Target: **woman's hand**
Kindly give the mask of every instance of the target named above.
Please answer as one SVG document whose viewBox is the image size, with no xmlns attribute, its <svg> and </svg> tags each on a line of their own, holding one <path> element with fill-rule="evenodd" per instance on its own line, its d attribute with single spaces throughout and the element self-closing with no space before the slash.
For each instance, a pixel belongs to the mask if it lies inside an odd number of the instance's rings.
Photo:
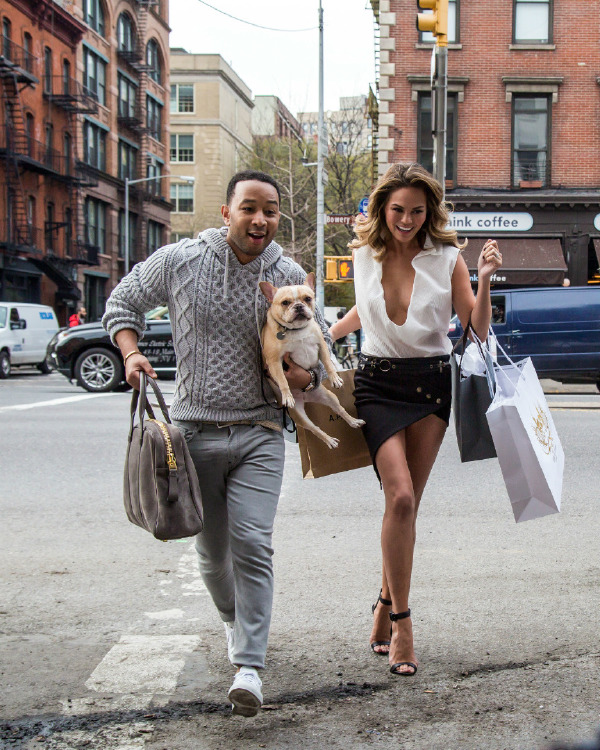
<svg viewBox="0 0 600 750">
<path fill-rule="evenodd" d="M 489 279 L 502 265 L 502 256 L 495 240 L 487 240 L 483 247 L 478 260 L 478 280 Z"/>
</svg>

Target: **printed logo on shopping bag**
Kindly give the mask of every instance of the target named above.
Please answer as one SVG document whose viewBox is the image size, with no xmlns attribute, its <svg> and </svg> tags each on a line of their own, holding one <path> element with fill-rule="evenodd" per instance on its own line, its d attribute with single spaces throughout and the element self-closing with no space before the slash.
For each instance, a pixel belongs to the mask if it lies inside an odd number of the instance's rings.
<svg viewBox="0 0 600 750">
<path fill-rule="evenodd" d="M 544 453 L 548 455 L 552 454 L 555 461 L 556 459 L 556 447 L 549 420 L 548 415 L 544 409 L 538 404 L 535 405 L 535 413 L 532 417 L 533 421 L 533 432 Z"/>
</svg>

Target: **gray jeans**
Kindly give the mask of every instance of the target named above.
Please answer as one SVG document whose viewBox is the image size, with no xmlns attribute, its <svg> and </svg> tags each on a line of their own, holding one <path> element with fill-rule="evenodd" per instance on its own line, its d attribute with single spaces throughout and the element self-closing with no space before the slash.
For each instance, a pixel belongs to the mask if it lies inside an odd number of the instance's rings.
<svg viewBox="0 0 600 750">
<path fill-rule="evenodd" d="M 234 660 L 237 665 L 264 667 L 273 598 L 272 532 L 282 481 L 284 461 L 284 442 L 282 434 L 257 425 L 235 425 L 227 427 L 188 421 L 174 421 L 184 435 L 197 471 L 202 494 L 204 517 L 204 530 L 195 538 L 201 576 L 224 622 L 234 621 Z"/>
</svg>

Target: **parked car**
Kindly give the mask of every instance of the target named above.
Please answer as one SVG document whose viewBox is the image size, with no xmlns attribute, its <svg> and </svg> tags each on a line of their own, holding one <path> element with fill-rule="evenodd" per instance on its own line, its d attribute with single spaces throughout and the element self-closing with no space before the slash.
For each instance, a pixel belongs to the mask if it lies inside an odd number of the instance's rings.
<svg viewBox="0 0 600 750">
<path fill-rule="evenodd" d="M 538 375 L 565 383 L 595 382 L 600 391 L 600 287 L 591 286 L 587 287 L 541 287 L 492 291 L 492 326 L 500 344 L 514 361 L 530 356 Z M 453 316 L 450 325 L 449 336 L 454 343 L 462 336 L 463 330 L 457 316 Z"/>
<path fill-rule="evenodd" d="M 124 367 L 120 351 L 111 343 L 110 338 L 99 321 L 60 330 L 52 339 L 48 346 L 48 356 L 55 368 L 70 380 L 76 380 L 79 385 L 90 392 L 105 392 L 126 387 Z M 176 364 L 172 338 L 172 331 L 167 307 L 159 307 L 146 314 L 147 328 L 143 338 L 139 343 L 139 348 L 147 357 L 160 377 L 171 378 L 175 375 Z"/>
<path fill-rule="evenodd" d="M 58 324 L 56 316 L 52 308 L 44 305 L 29 303 L 0 302 L 0 379 L 8 378 L 13 367 L 24 366 L 36 366 L 43 374 L 47 374 L 53 370 L 46 358 L 47 344 L 58 330 Z"/>
</svg>

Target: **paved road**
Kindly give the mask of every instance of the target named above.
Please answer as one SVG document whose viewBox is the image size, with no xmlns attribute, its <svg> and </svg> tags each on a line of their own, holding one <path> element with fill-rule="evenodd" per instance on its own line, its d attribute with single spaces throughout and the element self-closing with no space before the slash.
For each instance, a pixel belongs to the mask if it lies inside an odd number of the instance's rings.
<svg viewBox="0 0 600 750">
<path fill-rule="evenodd" d="M 275 538 L 276 591 L 268 669 L 265 675 L 266 708 L 257 719 L 245 721 L 230 716 L 224 698 L 231 679 L 222 630 L 197 572 L 190 541 L 160 543 L 125 521 L 121 501 L 121 475 L 130 396 L 123 393 L 91 397 L 59 375 L 42 376 L 31 371 L 0 382 L 0 428 L 3 450 L 0 484 L 0 610 L 2 657 L 0 680 L 0 747 L 202 750 L 206 748 L 404 748 L 408 750 L 545 748 L 551 741 L 591 738 L 600 722 L 598 694 L 600 582 L 598 501 L 600 396 L 593 387 L 544 383 L 567 458 L 562 514 L 515 525 L 496 461 L 460 465 L 452 429 L 448 433 L 422 506 L 411 604 L 420 669 L 415 679 L 392 678 L 384 661 L 369 652 L 370 606 L 378 591 L 378 542 L 382 497 L 370 468 L 318 480 L 301 480 L 297 449 L 290 444 Z"/>
</svg>

